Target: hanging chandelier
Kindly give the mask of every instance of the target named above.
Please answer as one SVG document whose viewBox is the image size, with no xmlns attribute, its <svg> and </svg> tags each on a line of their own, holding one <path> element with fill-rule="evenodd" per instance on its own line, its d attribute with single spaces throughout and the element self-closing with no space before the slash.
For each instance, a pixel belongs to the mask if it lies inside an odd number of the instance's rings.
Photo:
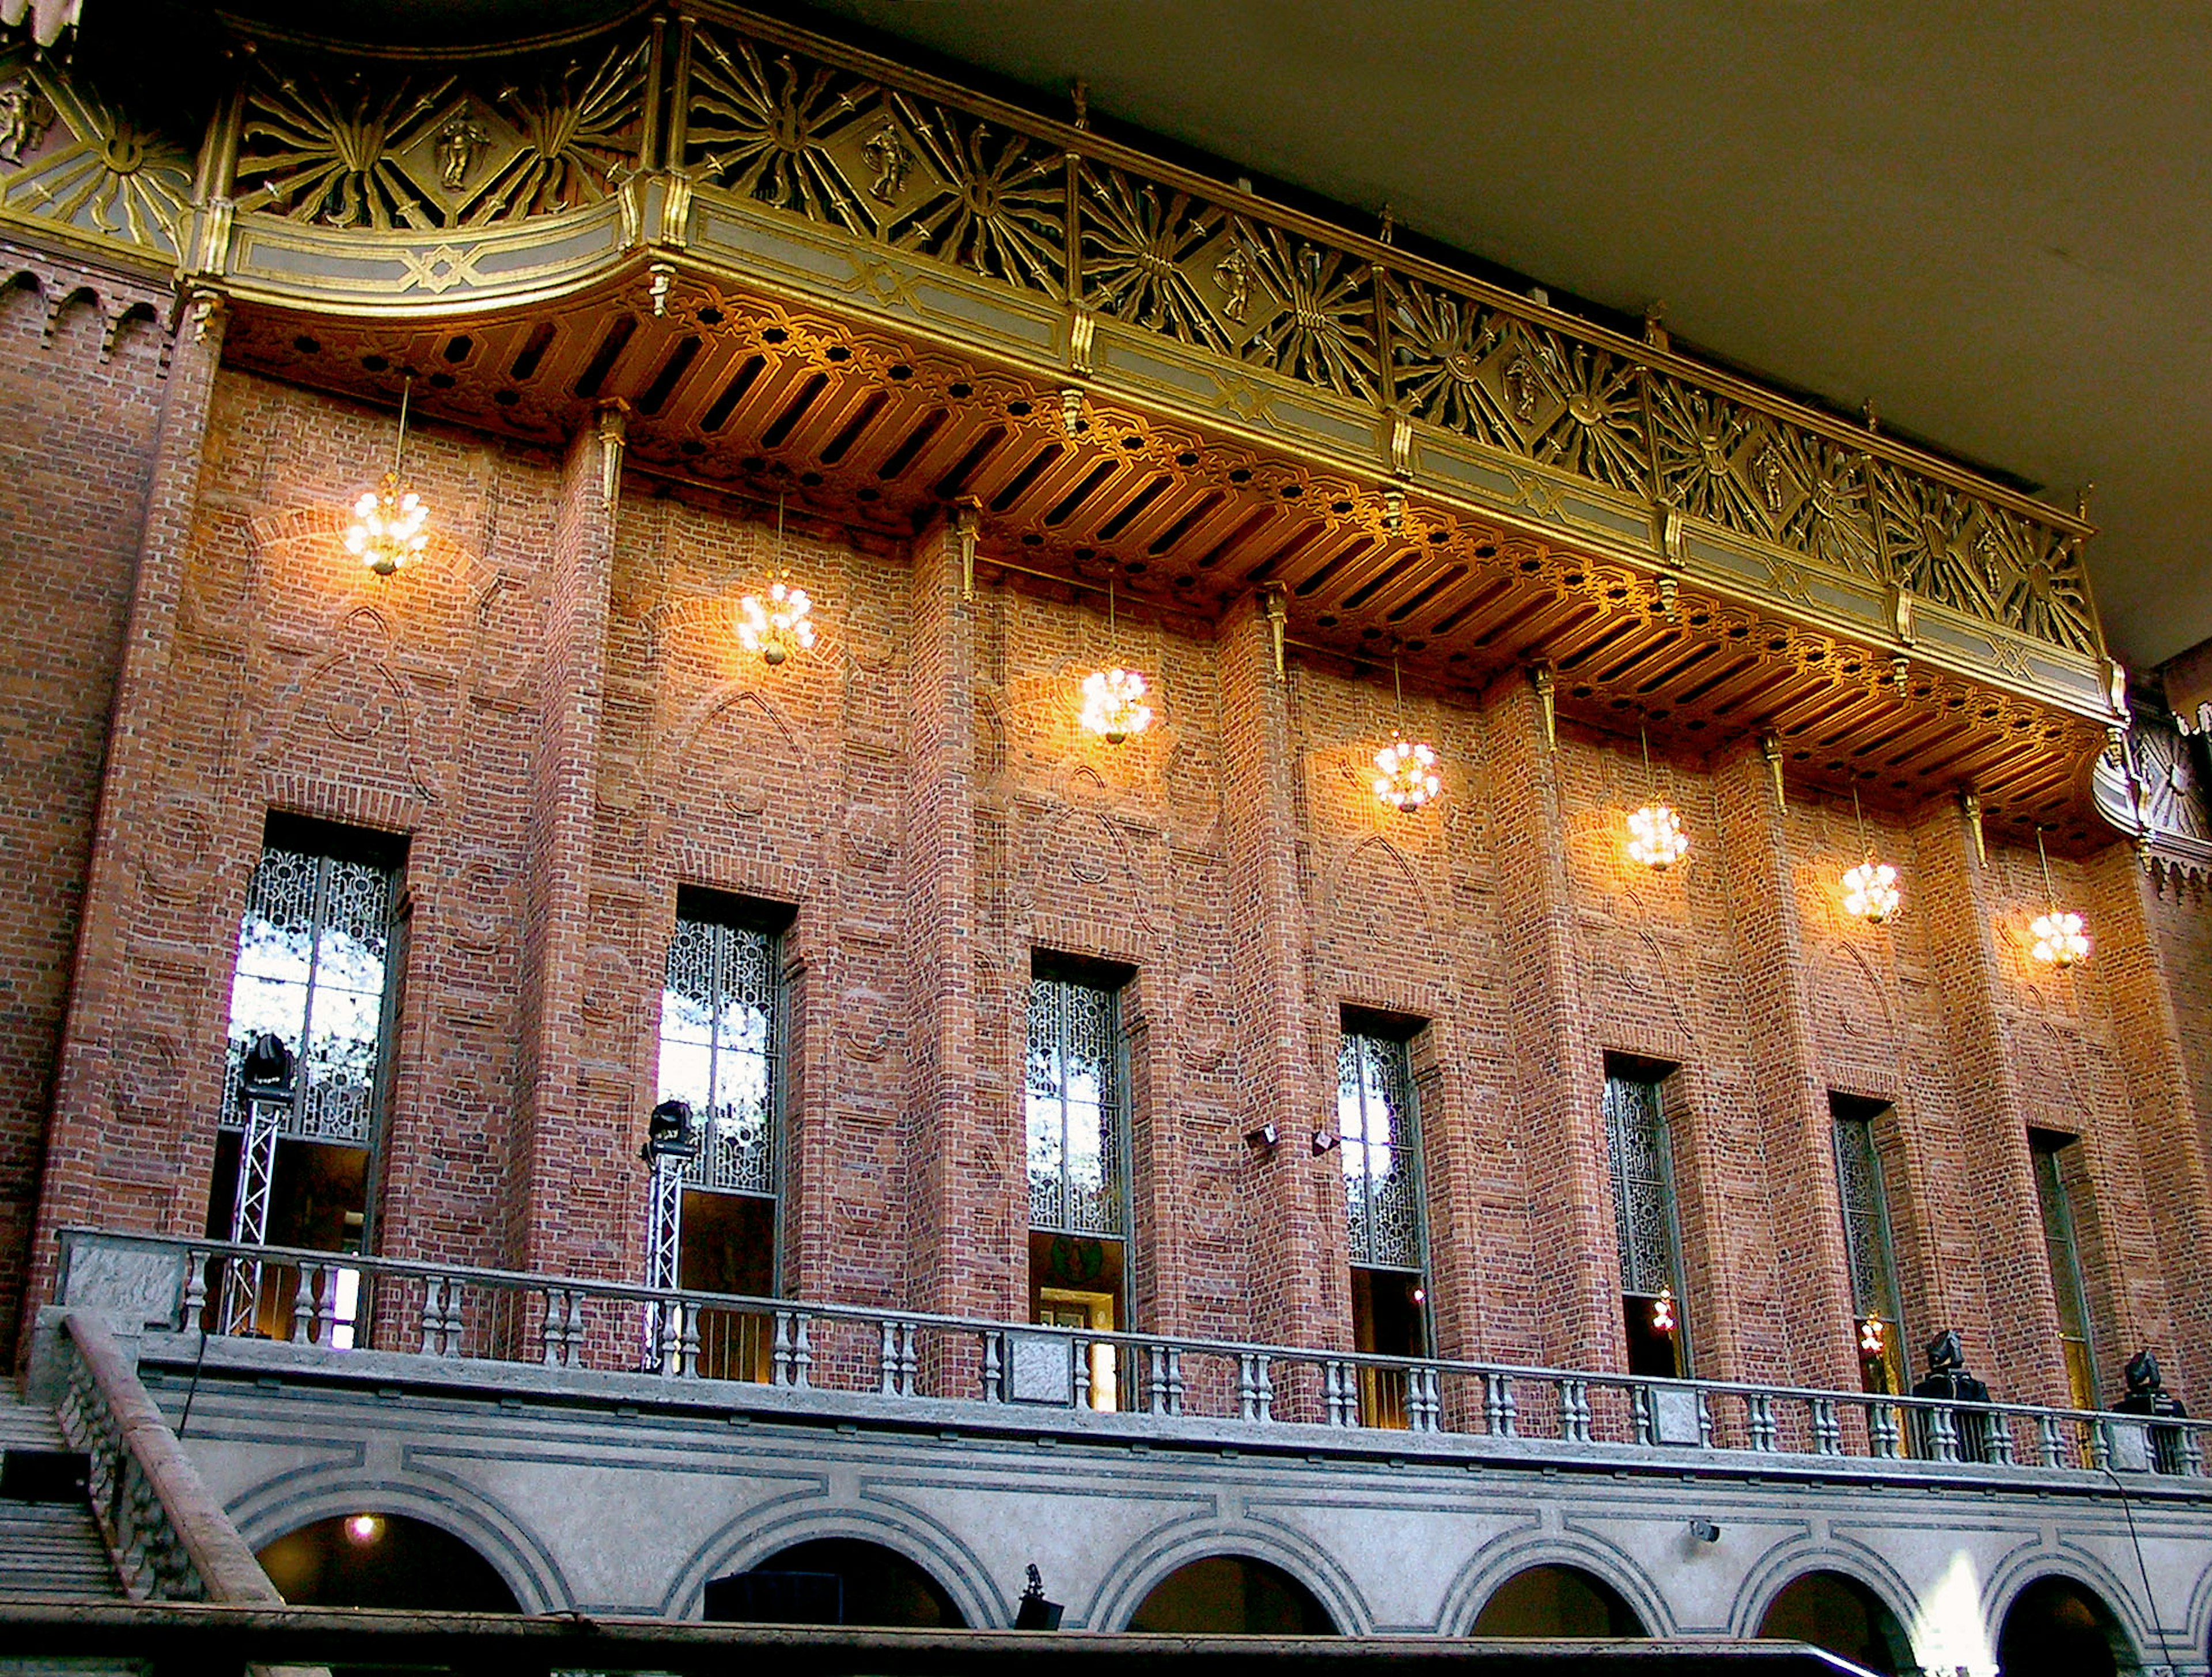
<svg viewBox="0 0 2212 1677">
<path fill-rule="evenodd" d="M 1662 873 L 1686 855 L 1690 843 L 1674 810 L 1665 801 L 1655 799 L 1631 813 L 1627 818 L 1630 838 L 1626 849 L 1632 860 Z M 1647 785 L 1651 776 L 1647 734 L 1640 723 L 1639 729 Z"/>
<path fill-rule="evenodd" d="M 353 507 L 353 520 L 345 535 L 345 545 L 375 576 L 390 577 L 422 553 L 428 542 L 424 529 L 428 510 L 417 494 L 403 482 L 402 472 L 411 378 L 410 374 L 403 385 L 393 460 L 377 489 L 363 492 Z"/>
<path fill-rule="evenodd" d="M 1406 739 L 1403 731 L 1402 683 L 1397 659 L 1394 657 L 1393 666 L 1398 726 L 1394 726 L 1390 742 L 1377 752 L 1374 760 L 1377 773 L 1372 783 L 1375 795 L 1382 804 L 1404 814 L 1416 811 L 1439 795 L 1442 782 L 1437 772 L 1438 756 L 1430 744 Z"/>
<path fill-rule="evenodd" d="M 811 615 L 811 601 L 805 592 L 791 582 L 787 567 L 775 572 L 763 597 L 748 592 L 740 600 L 738 629 L 740 641 L 747 651 L 759 653 L 764 663 L 773 666 L 783 663 L 793 652 L 811 649 L 817 635 Z M 784 499 L 779 495 L 776 550 L 779 558 L 784 554 Z"/>
<path fill-rule="evenodd" d="M 1897 886 L 1898 872 L 1893 866 L 1875 860 L 1868 841 L 1856 786 L 1851 793 L 1863 860 L 1843 874 L 1844 905 L 1847 912 L 1870 925 L 1880 925 L 1895 914 L 1900 907 L 1901 895 Z"/>
<path fill-rule="evenodd" d="M 2031 952 L 2036 962 L 2063 970 L 2087 959 L 2092 947 L 2081 915 L 2058 908 L 2056 902 L 2042 832 L 2039 825 L 2036 833 L 2039 860 L 2045 889 L 2047 912 L 2033 920 L 2030 927 L 2035 939 Z"/>
<path fill-rule="evenodd" d="M 1109 745 L 1118 745 L 1149 727 L 1153 713 L 1147 702 L 1150 689 L 1141 671 L 1117 665 L 1087 675 L 1082 684 L 1083 703 L 1080 717 L 1081 726 L 1101 737 Z M 1109 647 L 1115 644 L 1116 624 L 1114 578 L 1109 572 Z"/>
</svg>

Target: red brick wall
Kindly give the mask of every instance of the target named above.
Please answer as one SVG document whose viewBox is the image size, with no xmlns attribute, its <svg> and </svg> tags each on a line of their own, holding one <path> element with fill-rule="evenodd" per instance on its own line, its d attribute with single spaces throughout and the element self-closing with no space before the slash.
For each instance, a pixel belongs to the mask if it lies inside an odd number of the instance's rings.
<svg viewBox="0 0 2212 1677">
<path fill-rule="evenodd" d="M 0 246 L 0 1344 L 13 1343 L 38 1189 L 52 1073 L 75 953 L 100 772 L 161 402 L 165 334 L 151 317 L 160 295 L 142 283 Z"/>
<path fill-rule="evenodd" d="M 1155 676 L 1157 726 L 1116 750 L 1076 728 L 1076 685 L 1106 649 L 1097 601 L 989 585 L 963 598 L 956 534 L 938 529 L 897 550 L 794 521 L 779 555 L 769 508 L 630 479 L 612 513 L 599 504 L 600 444 L 585 438 L 562 459 L 431 428 L 411 448 L 437 536 L 422 567 L 382 583 L 338 550 L 339 512 L 389 442 L 390 415 L 226 373 L 215 380 L 167 618 L 151 610 L 127 694 L 114 869 L 93 872 L 96 938 L 61 1080 L 43 1219 L 191 1230 L 204 1215 L 231 943 L 265 811 L 281 807 L 407 832 L 409 927 L 380 1212 L 387 1251 L 639 1272 L 644 1178 L 635 1156 L 654 1083 L 655 996 L 680 884 L 788 904 L 792 1018 L 787 1285 L 806 1296 L 1017 1315 L 1023 1299 L 1022 1007 L 1034 948 L 1129 964 L 1140 1323 L 1206 1335 L 1349 1340 L 1340 1165 L 1305 1142 L 1334 1123 L 1334 1047 L 1346 1005 L 1414 1017 L 1439 1340 L 1447 1353 L 1618 1366 L 1622 1347 L 1600 1093 L 1608 1052 L 1666 1061 L 1697 1370 L 1832 1383 L 1853 1375 L 1826 1097 L 1836 1089 L 1894 1105 L 1881 1135 L 1912 1347 L 1946 1324 L 2003 1396 L 2062 1395 L 2025 1139 L 2030 1124 L 2081 1136 L 2094 1178 L 2083 1242 L 2106 1363 L 2146 1342 L 2178 1361 L 2174 1301 L 2204 1292 L 2176 1250 L 2212 1213 L 2174 1157 L 2202 1157 L 2203 1043 L 2142 1006 L 2160 994 L 2200 1013 L 2212 966 L 2202 905 L 2142 894 L 2124 850 L 2053 870 L 2113 940 L 2071 978 L 2031 971 L 2021 933 L 2041 899 L 2033 854 L 1995 848 L 1984 866 L 1954 805 L 1868 821 L 1872 844 L 1904 871 L 1905 912 L 1882 929 L 1846 917 L 1837 880 L 1860 853 L 1850 811 L 1799 797 L 1778 809 L 1755 748 L 1656 765 L 1694 848 L 1664 877 L 1626 860 L 1622 816 L 1653 790 L 1633 743 L 1565 727 L 1547 744 L 1535 693 L 1516 676 L 1471 707 L 1408 694 L 1403 718 L 1444 753 L 1445 798 L 1416 816 L 1382 811 L 1365 784 L 1395 714 L 1387 688 L 1298 659 L 1277 677 L 1266 623 L 1247 605 L 1218 626 L 1125 613 L 1117 651 Z M 737 647 L 734 601 L 781 558 L 817 600 L 821 644 L 773 671 Z M 1285 1136 L 1272 1156 L 1242 1138 L 1267 1118 Z"/>
</svg>

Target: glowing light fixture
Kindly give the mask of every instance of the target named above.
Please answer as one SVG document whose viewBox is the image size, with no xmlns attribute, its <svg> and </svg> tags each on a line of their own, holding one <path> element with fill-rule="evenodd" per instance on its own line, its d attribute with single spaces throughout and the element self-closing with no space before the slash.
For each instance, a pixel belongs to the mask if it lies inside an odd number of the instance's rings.
<svg viewBox="0 0 2212 1677">
<path fill-rule="evenodd" d="M 364 1546 L 376 1541 L 383 1534 L 384 1522 L 380 1516 L 368 1513 L 357 1513 L 348 1517 L 343 1523 L 343 1529 L 349 1540 L 356 1544 Z"/>
<path fill-rule="evenodd" d="M 1399 726 L 1393 727 L 1391 741 L 1377 752 L 1374 760 L 1377 773 L 1372 783 L 1375 794 L 1382 803 L 1403 813 L 1413 813 L 1439 795 L 1442 781 L 1436 771 L 1438 756 L 1430 744 L 1406 739 L 1402 731 L 1402 684 L 1397 660 L 1394 658 L 1393 667 Z"/>
<path fill-rule="evenodd" d="M 1141 671 L 1117 665 L 1086 676 L 1082 686 L 1084 702 L 1080 716 L 1081 726 L 1102 738 L 1109 745 L 1117 745 L 1149 727 L 1153 714 L 1147 702 L 1150 689 Z M 1116 623 L 1114 579 L 1109 572 L 1109 648 L 1115 644 Z"/>
<path fill-rule="evenodd" d="M 1674 1297 L 1670 1285 L 1662 1287 L 1661 1291 L 1650 1303 L 1650 1321 L 1652 1330 L 1663 1334 L 1671 1334 L 1676 1330 L 1677 1322 Z"/>
<path fill-rule="evenodd" d="M 1626 850 L 1632 860 L 1661 873 L 1680 860 L 1690 847 L 1674 811 L 1662 800 L 1656 799 L 1632 812 L 1626 819 L 1631 836 Z M 1639 724 L 1647 784 L 1651 778 L 1647 734 Z"/>
<path fill-rule="evenodd" d="M 2047 912 L 2032 921 L 2031 930 L 2035 939 L 2031 952 L 2035 961 L 2063 970 L 2087 959 L 2092 947 L 2081 915 L 2059 908 L 2056 902 L 2040 826 L 2036 835 L 2046 896 Z"/>
<path fill-rule="evenodd" d="M 1886 1352 L 1887 1325 L 1879 1316 L 1869 1316 L 1860 1321 L 1858 1343 L 1861 1354 L 1865 1357 L 1881 1357 Z"/>
<path fill-rule="evenodd" d="M 811 649 L 817 634 L 811 616 L 811 602 L 805 591 L 792 584 L 788 568 L 781 568 L 772 577 L 764 598 L 749 592 L 739 600 L 738 636 L 746 651 L 759 653 L 764 663 L 773 666 L 781 664 L 794 652 Z M 784 554 L 784 499 L 779 495 L 776 549 L 779 558 Z"/>
<path fill-rule="evenodd" d="M 411 375 L 404 382 L 392 464 L 376 489 L 364 492 L 353 506 L 353 521 L 344 537 L 346 547 L 375 575 L 390 577 L 421 554 L 428 542 L 424 528 L 428 510 L 419 495 L 406 485 L 402 477 L 409 398 L 411 392 Z"/>
<path fill-rule="evenodd" d="M 1843 875 L 1844 905 L 1847 912 L 1871 925 L 1880 925 L 1898 913 L 1902 897 L 1897 885 L 1898 872 L 1893 866 L 1875 860 L 1868 841 L 1857 789 L 1853 787 L 1854 811 L 1861 843 L 1863 861 Z"/>
</svg>

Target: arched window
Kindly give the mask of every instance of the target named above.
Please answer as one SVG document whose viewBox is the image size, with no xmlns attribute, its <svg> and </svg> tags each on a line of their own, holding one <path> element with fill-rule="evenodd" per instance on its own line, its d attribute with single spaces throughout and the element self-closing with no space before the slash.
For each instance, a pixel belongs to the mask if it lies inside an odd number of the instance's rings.
<svg viewBox="0 0 2212 1677">
<path fill-rule="evenodd" d="M 1336 1635 L 1339 1629 L 1308 1588 L 1280 1568 L 1253 1558 L 1231 1555 L 1209 1557 L 1186 1564 L 1153 1586 L 1133 1615 L 1128 1628 L 1133 1631 L 1181 1634 Z"/>
<path fill-rule="evenodd" d="M 295 1606 L 398 1608 L 431 1611 L 514 1613 L 520 1609 L 513 1592 L 492 1565 L 463 1540 L 434 1525 L 404 1516 L 366 1510 L 317 1521 L 278 1538 L 258 1551 L 257 1559 L 288 1603 Z"/>
<path fill-rule="evenodd" d="M 2069 1578 L 2054 1576 L 2037 1579 L 2020 1593 L 2006 1613 L 2000 1630 L 1997 1651 L 2001 1677 L 2112 1677 L 2138 1669 L 2136 1657 L 2110 1608 L 2094 1591 Z"/>
<path fill-rule="evenodd" d="M 946 1590 L 920 1565 L 885 1546 L 856 1539 L 832 1538 L 811 1540 L 781 1550 L 748 1571 L 710 1581 L 705 1588 L 704 1616 L 709 1621 L 836 1625 L 896 1628 L 964 1627 L 965 1620 Z"/>
<path fill-rule="evenodd" d="M 1567 1565 L 1539 1565 L 1512 1575 L 1491 1594 L 1470 1632 L 1474 1637 L 1515 1638 L 1643 1638 L 1650 1633 L 1618 1590 L 1592 1572 Z"/>
<path fill-rule="evenodd" d="M 1804 1642 L 1827 1650 L 1875 1673 L 1892 1674 L 1913 1668 L 1909 1640 L 1886 1604 L 1866 1585 L 1845 1575 L 1826 1571 L 1807 1573 L 1787 1584 L 1768 1607 L 1757 1632 L 1760 1638 Z"/>
</svg>

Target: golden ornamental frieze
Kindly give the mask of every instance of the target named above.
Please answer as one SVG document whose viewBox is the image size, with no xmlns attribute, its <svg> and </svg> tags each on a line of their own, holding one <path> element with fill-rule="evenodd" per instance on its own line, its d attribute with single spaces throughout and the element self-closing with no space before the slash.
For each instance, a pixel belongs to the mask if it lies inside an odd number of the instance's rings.
<svg viewBox="0 0 2212 1677">
<path fill-rule="evenodd" d="M 0 56 L 0 220 L 26 232 L 119 256 L 139 266 L 173 267 L 193 186 L 190 157 L 170 139 L 137 125 L 52 59 L 20 46 Z"/>
</svg>

